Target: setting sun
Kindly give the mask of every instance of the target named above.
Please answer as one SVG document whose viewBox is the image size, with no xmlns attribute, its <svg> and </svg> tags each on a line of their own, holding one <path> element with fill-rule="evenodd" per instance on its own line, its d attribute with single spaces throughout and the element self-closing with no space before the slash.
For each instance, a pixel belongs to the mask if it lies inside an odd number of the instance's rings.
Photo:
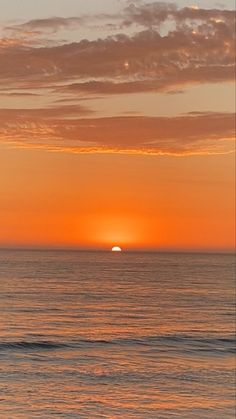
<svg viewBox="0 0 236 419">
<path fill-rule="evenodd" d="M 119 246 L 116 246 L 112 247 L 112 252 L 121 252 L 122 250 Z"/>
</svg>

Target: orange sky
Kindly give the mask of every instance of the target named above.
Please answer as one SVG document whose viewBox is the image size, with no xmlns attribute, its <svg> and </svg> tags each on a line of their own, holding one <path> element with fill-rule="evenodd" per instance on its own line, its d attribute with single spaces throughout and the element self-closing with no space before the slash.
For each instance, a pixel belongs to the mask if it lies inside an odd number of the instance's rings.
<svg viewBox="0 0 236 419">
<path fill-rule="evenodd" d="M 194 8 L 179 1 L 174 8 L 166 1 L 164 6 L 157 2 L 124 7 L 114 0 L 114 8 L 101 10 L 75 10 L 68 0 L 68 17 L 62 0 L 52 19 L 51 0 L 43 15 L 26 12 L 24 19 L 13 21 L 13 7 L 5 10 L 5 21 L 1 23 L 0 42 L 1 65 L 0 70 L 0 247 L 22 246 L 108 248 L 115 244 L 130 249 L 232 250 L 234 246 L 234 130 L 235 123 L 234 64 L 234 13 L 229 9 L 215 8 L 210 0 Z"/>
<path fill-rule="evenodd" d="M 4 149 L 1 154 L 0 163 L 4 175 L 0 181 L 2 205 L 0 211 L 1 245 L 40 245 L 92 247 L 108 248 L 113 244 L 120 244 L 125 248 L 129 248 L 212 249 L 231 249 L 234 244 L 233 178 L 234 160 L 233 155 L 177 157 L 94 155 L 80 155 L 61 153 L 49 153 L 42 151 L 10 150 Z"/>
</svg>

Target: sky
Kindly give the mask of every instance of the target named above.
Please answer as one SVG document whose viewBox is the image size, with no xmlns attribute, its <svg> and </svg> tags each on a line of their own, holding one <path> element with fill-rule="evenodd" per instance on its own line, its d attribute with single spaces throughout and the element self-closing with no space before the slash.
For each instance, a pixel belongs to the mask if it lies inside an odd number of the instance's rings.
<svg viewBox="0 0 236 419">
<path fill-rule="evenodd" d="M 106 249 L 118 244 L 125 249 L 142 249 L 204 251 L 231 251 L 234 247 L 235 98 L 234 88 L 235 60 L 235 30 L 234 1 L 191 1 L 161 2 L 114 0 L 43 0 L 39 3 L 31 0 L 0 0 L 0 243 L 0 247 L 62 247 Z"/>
</svg>

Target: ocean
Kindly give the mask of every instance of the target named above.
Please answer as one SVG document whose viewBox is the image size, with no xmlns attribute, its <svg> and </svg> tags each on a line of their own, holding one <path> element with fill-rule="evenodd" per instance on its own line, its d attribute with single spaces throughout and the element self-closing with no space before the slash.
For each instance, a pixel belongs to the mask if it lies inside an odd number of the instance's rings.
<svg viewBox="0 0 236 419">
<path fill-rule="evenodd" d="M 234 256 L 229 254 L 125 253 L 61 251 L 13 251 L 1 250 L 0 255 L 0 419 L 73 418 L 133 418 L 230 419 L 235 417 L 235 274 Z"/>
</svg>

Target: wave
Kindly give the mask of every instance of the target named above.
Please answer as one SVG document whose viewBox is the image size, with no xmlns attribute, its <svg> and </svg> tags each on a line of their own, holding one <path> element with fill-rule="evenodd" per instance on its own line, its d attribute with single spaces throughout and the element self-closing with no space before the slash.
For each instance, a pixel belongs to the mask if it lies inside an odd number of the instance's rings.
<svg viewBox="0 0 236 419">
<path fill-rule="evenodd" d="M 236 351 L 236 340 L 234 336 L 208 338 L 201 336 L 184 335 L 174 334 L 172 335 L 168 335 L 152 336 L 136 338 L 123 338 L 107 340 L 93 340 L 87 339 L 73 340 L 68 342 L 56 341 L 47 341 L 43 340 L 37 341 L 28 341 L 24 340 L 11 342 L 0 342 L 0 352 L 5 351 L 24 351 L 28 350 L 33 351 L 43 351 L 59 350 L 63 349 L 67 350 L 94 347 L 105 347 L 109 346 L 122 347 L 127 346 L 131 347 L 138 346 L 143 346 L 148 347 L 152 350 L 155 350 L 163 352 L 194 352 L 235 353 Z"/>
<path fill-rule="evenodd" d="M 148 346 L 150 349 L 155 350 L 162 352 L 179 352 L 187 354 L 188 353 L 198 353 L 200 352 L 220 354 L 227 353 L 236 353 L 236 341 L 234 336 L 207 338 L 203 336 L 182 335 L 178 334 L 173 334 L 171 335 L 153 336 L 136 339 L 128 339 L 116 341 L 121 345 L 137 345 Z"/>
<path fill-rule="evenodd" d="M 0 343 L 0 351 L 9 350 L 22 350 L 26 349 L 37 350 L 48 350 L 59 349 L 64 347 L 67 346 L 66 344 L 50 342 L 48 341 L 21 341 L 18 341 L 14 342 L 6 342 Z"/>
</svg>

